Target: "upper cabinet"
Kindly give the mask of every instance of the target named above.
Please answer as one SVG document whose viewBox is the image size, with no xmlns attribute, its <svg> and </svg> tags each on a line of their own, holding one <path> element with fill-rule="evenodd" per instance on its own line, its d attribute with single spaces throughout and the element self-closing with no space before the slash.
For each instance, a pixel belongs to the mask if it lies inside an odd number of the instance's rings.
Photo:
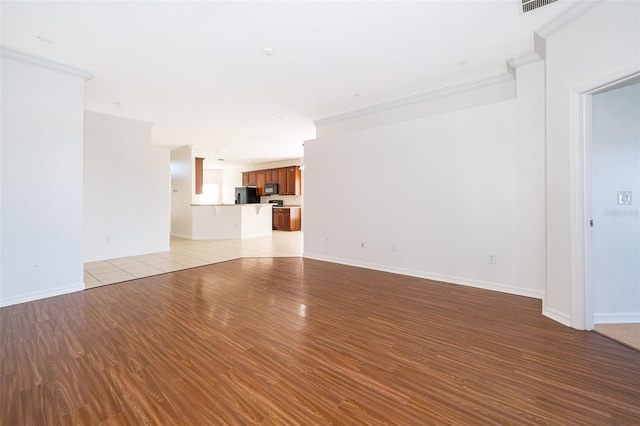
<svg viewBox="0 0 640 426">
<path fill-rule="evenodd" d="M 200 157 L 195 157 L 195 194 L 203 194 L 203 163 L 205 159 Z"/>
<path fill-rule="evenodd" d="M 242 186 L 256 186 L 258 195 L 264 195 L 264 188 L 266 184 L 278 183 L 278 195 L 301 195 L 301 175 L 299 166 L 290 166 L 282 168 L 261 170 L 242 173 Z"/>
<path fill-rule="evenodd" d="M 279 182 L 278 169 L 269 169 L 265 171 L 265 178 L 266 184 L 278 184 Z"/>
<path fill-rule="evenodd" d="M 257 188 L 256 192 L 258 196 L 264 195 L 265 181 L 266 174 L 264 170 L 260 171 L 256 171 L 256 187 Z"/>
<path fill-rule="evenodd" d="M 301 191 L 301 176 L 299 166 L 294 166 L 285 168 L 286 182 L 279 181 L 279 195 L 300 195 Z"/>
</svg>

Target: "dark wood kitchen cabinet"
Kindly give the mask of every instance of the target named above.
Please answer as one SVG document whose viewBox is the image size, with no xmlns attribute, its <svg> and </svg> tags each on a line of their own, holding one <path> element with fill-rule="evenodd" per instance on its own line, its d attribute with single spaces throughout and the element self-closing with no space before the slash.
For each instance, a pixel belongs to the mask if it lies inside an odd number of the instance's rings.
<svg viewBox="0 0 640 426">
<path fill-rule="evenodd" d="M 257 195 L 261 196 L 264 195 L 265 183 L 266 174 L 265 171 L 257 171 L 256 174 L 256 191 Z"/>
<path fill-rule="evenodd" d="M 278 195 L 301 195 L 301 175 L 300 171 L 299 166 L 291 166 L 279 169 L 278 170 L 278 180 L 279 188 Z"/>
<path fill-rule="evenodd" d="M 286 178 L 286 168 L 281 168 L 277 170 L 278 174 L 278 182 L 279 186 L 278 191 L 278 195 L 287 195 L 286 192 L 287 181 Z"/>
<path fill-rule="evenodd" d="M 265 180 L 266 184 L 278 184 L 279 182 L 278 169 L 270 169 L 265 171 Z"/>
<path fill-rule="evenodd" d="M 301 230 L 301 207 L 273 207 L 273 230 L 290 231 L 297 231 Z"/>
<path fill-rule="evenodd" d="M 256 186 L 258 195 L 264 195 L 264 185 L 269 184 L 278 183 L 278 195 L 301 195 L 301 174 L 299 166 L 282 167 L 284 168 L 259 170 L 247 172 L 242 172 L 242 186 Z"/>
<path fill-rule="evenodd" d="M 200 157 L 195 157 L 195 194 L 203 194 L 203 163 L 205 159 Z"/>
<path fill-rule="evenodd" d="M 256 186 L 257 184 L 257 173 L 256 171 L 252 171 L 250 172 L 242 172 L 242 186 Z"/>
</svg>

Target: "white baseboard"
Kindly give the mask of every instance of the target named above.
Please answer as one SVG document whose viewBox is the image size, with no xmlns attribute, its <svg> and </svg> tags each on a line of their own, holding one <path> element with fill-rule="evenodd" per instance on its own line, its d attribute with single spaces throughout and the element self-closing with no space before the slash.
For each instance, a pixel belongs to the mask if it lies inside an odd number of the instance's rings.
<svg viewBox="0 0 640 426">
<path fill-rule="evenodd" d="M 502 284 L 444 275 L 422 271 L 399 268 L 383 265 L 360 262 L 310 253 L 305 252 L 302 257 L 306 258 L 358 267 L 410 276 L 442 282 L 467 286 L 477 288 L 539 299 L 543 298 L 543 292 L 535 290 Z"/>
<path fill-rule="evenodd" d="M 140 250 L 117 252 L 109 253 L 102 256 L 93 257 L 89 257 L 84 259 L 84 263 L 99 261 L 110 259 L 115 259 L 124 257 L 128 257 L 137 256 L 156 253 L 166 252 L 170 250 L 170 246 L 166 246 L 162 245 L 164 246 L 153 247 Z"/>
<path fill-rule="evenodd" d="M 572 324 L 570 316 L 566 314 L 553 309 L 548 307 L 543 307 L 542 314 L 547 317 L 568 327 L 572 327 Z"/>
<path fill-rule="evenodd" d="M 84 290 L 85 288 L 84 282 L 78 284 L 35 292 L 23 294 L 7 298 L 2 298 L 0 301 L 0 307 L 8 306 L 32 301 L 61 295 Z"/>
<path fill-rule="evenodd" d="M 606 313 L 594 314 L 594 324 L 611 324 L 634 323 L 640 323 L 640 312 L 629 312 L 625 313 Z"/>
<path fill-rule="evenodd" d="M 191 240 L 192 238 L 192 236 L 190 235 L 174 233 L 170 233 L 170 237 L 180 238 L 184 239 L 188 239 Z"/>
</svg>

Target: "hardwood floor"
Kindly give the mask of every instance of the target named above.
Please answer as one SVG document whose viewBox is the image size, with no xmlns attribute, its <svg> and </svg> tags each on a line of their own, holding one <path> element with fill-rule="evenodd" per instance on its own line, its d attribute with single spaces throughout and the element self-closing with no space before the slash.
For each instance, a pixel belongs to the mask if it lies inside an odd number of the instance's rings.
<svg viewBox="0 0 640 426">
<path fill-rule="evenodd" d="M 329 424 L 470 425 L 487 424 L 640 425 L 640 353 L 595 333 L 572 330 L 543 317 L 539 300 L 299 258 L 247 258 L 160 275 L 0 309 L 0 425 L 99 424 L 177 424 L 200 425 L 225 424 Z"/>
</svg>

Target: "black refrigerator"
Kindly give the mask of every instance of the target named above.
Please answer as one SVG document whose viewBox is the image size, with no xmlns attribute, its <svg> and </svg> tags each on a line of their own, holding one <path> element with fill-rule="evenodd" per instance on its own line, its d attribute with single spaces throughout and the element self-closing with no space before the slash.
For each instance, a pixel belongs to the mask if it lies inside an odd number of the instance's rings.
<svg viewBox="0 0 640 426">
<path fill-rule="evenodd" d="M 258 189 L 255 187 L 248 187 L 235 187 L 235 204 L 260 203 L 260 196 L 258 196 L 256 190 Z"/>
</svg>

